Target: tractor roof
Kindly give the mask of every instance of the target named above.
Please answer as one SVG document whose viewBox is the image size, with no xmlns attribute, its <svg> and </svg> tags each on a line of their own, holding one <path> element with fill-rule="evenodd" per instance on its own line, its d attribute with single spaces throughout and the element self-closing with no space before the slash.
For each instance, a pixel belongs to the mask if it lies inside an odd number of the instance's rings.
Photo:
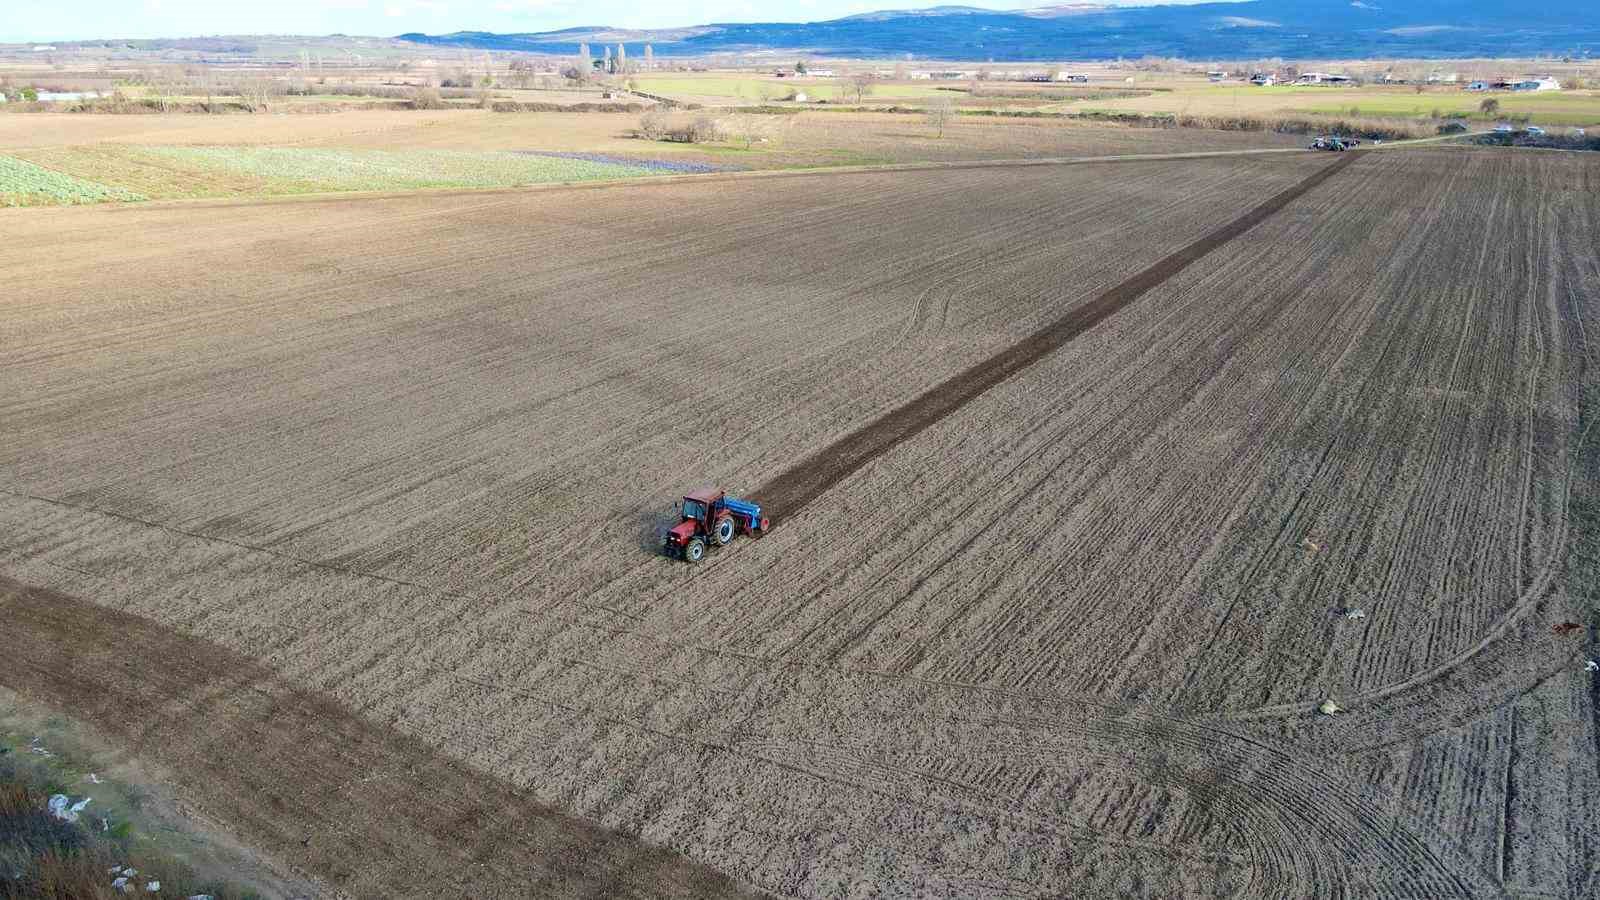
<svg viewBox="0 0 1600 900">
<path fill-rule="evenodd" d="M 708 504 L 713 502 L 719 498 L 723 493 L 723 491 L 715 488 L 702 488 L 685 495 L 685 500 L 693 500 Z"/>
</svg>

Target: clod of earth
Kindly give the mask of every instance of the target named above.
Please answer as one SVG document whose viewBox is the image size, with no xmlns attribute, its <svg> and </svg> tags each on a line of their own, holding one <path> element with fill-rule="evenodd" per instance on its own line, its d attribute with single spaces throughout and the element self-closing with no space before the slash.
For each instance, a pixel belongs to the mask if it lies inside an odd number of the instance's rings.
<svg viewBox="0 0 1600 900">
<path fill-rule="evenodd" d="M 1319 705 L 1318 710 L 1321 714 L 1328 716 L 1332 716 L 1344 710 L 1330 699 L 1326 699 Z"/>
</svg>

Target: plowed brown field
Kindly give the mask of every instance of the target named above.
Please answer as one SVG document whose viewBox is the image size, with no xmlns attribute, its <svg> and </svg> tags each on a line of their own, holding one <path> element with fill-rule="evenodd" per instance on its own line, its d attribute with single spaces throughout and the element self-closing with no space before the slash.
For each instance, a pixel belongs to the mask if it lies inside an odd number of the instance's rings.
<svg viewBox="0 0 1600 900">
<path fill-rule="evenodd" d="M 1600 849 L 1594 625 L 1599 566 L 1600 161 L 1577 154 L 1415 150 L 722 179 L 551 191 L 228 205 L 14 211 L 0 216 L 0 424 L 0 574 L 20 583 L 0 611 L 20 660 L 0 666 L 0 682 L 104 721 L 126 710 L 92 698 L 148 679 L 161 730 L 147 750 L 184 759 L 229 754 L 228 741 L 182 737 L 180 711 L 215 710 L 231 734 L 273 733 L 252 685 L 287 700 L 285 727 L 335 762 L 241 749 L 256 781 L 214 765 L 193 790 L 238 813 L 242 835 L 294 855 L 282 808 L 248 801 L 249 784 L 281 779 L 290 808 L 361 849 L 293 857 L 311 873 L 359 894 L 637 890 L 641 870 L 680 891 L 732 891 L 703 865 L 768 892 L 809 896 L 1594 896 Z M 689 567 L 654 552 L 674 495 L 703 483 L 766 496 L 781 527 Z M 681 868 L 577 822 L 548 852 L 586 846 L 599 861 L 558 886 L 514 873 L 559 871 L 500 801 L 557 829 L 561 810 L 684 854 Z M 428 772 L 451 762 L 458 815 L 401 814 L 387 836 L 374 809 L 430 803 Z M 371 759 L 413 780 L 369 797 L 355 776 Z M 438 871 L 386 862 L 418 851 L 449 855 Z M 200 660 L 205 646 L 249 674 L 230 680 Z M 343 813 L 309 802 L 325 789 L 347 799 Z"/>
</svg>

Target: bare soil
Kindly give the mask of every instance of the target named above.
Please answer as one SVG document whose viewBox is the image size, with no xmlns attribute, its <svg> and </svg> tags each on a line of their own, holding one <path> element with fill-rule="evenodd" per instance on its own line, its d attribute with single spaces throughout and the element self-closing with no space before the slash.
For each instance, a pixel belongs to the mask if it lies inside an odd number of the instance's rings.
<svg viewBox="0 0 1600 900">
<path fill-rule="evenodd" d="M 1600 789 L 1592 657 L 1600 554 L 1595 413 L 1600 163 L 1584 155 L 1444 148 L 1366 153 L 831 174 L 535 192 L 212 206 L 20 211 L 0 215 L 0 266 L 19 275 L 0 299 L 0 570 L 37 596 L 4 617 L 21 634 L 128 633 L 119 651 L 191 640 L 291 694 L 289 730 L 360 728 L 375 752 L 460 761 L 464 792 L 484 778 L 530 803 L 589 819 L 773 893 L 807 896 L 1593 896 Z M 709 482 L 743 493 L 808 463 L 1006 353 L 1021 361 L 898 432 L 862 464 L 827 469 L 819 490 L 768 491 L 780 529 L 688 567 L 655 552 L 674 495 Z M 454 858 L 533 851 L 504 832 L 428 822 L 401 829 Z M 249 699 L 239 681 L 188 662 L 152 682 L 175 695 Z M 27 679 L 70 681 L 58 639 L 26 638 Z M 286 772 L 285 794 L 303 804 L 323 775 Z M 335 854 L 307 869 L 357 875 Z M 287 822 L 264 813 L 259 829 L 292 838 Z"/>
<path fill-rule="evenodd" d="M 182 787 L 205 814 L 231 824 L 249 842 L 355 896 L 707 897 L 754 896 L 708 868 L 550 809 L 521 791 L 471 771 L 419 741 L 402 738 L 325 698 L 292 687 L 254 661 L 143 619 L 0 578 L 0 605 L 11 639 L 7 681 L 57 707 L 69 709 L 182 772 Z"/>
</svg>

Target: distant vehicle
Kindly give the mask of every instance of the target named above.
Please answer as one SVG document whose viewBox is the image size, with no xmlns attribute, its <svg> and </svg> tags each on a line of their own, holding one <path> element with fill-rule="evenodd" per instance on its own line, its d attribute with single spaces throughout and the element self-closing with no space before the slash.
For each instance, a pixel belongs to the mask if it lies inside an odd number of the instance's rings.
<svg viewBox="0 0 1600 900">
<path fill-rule="evenodd" d="M 1468 127 L 1464 122 L 1454 121 L 1440 126 L 1438 130 L 1439 134 L 1444 134 L 1463 133 L 1468 131 Z"/>
<path fill-rule="evenodd" d="M 1543 136 L 1547 133 L 1544 129 L 1538 126 L 1528 125 L 1525 130 L 1527 134 L 1537 136 Z"/>
<path fill-rule="evenodd" d="M 1349 145 L 1344 139 L 1336 136 L 1319 136 L 1309 145 L 1308 149 L 1323 151 L 1333 151 L 1342 152 L 1348 149 Z"/>
<path fill-rule="evenodd" d="M 1501 123 L 1496 125 L 1493 130 L 1495 133 L 1508 134 L 1514 133 L 1516 130 L 1512 125 L 1505 123 Z"/>
<path fill-rule="evenodd" d="M 764 517 L 759 504 L 727 496 L 722 490 L 704 489 L 685 495 L 678 508 L 680 521 L 666 533 L 663 550 L 666 554 L 696 564 L 703 559 L 710 543 L 726 547 L 740 532 L 759 539 L 771 527 L 770 520 Z"/>
<path fill-rule="evenodd" d="M 1582 139 L 1586 137 L 1586 133 L 1585 129 L 1581 128 L 1576 128 L 1572 133 L 1574 137 Z"/>
</svg>

